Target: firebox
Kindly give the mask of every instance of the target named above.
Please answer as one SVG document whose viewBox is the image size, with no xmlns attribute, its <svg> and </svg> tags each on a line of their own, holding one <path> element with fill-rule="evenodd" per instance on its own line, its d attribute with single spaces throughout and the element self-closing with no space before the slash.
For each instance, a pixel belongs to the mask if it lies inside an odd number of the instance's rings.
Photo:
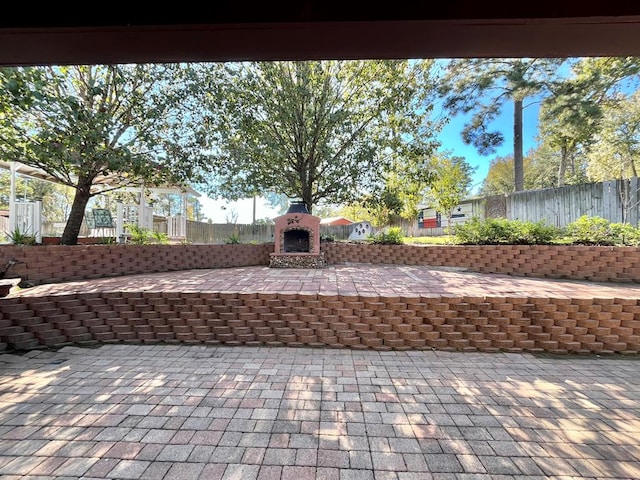
<svg viewBox="0 0 640 480">
<path fill-rule="evenodd" d="M 310 253 L 310 232 L 302 229 L 293 229 L 283 231 L 283 253 Z"/>
<path fill-rule="evenodd" d="M 320 268 L 324 266 L 324 257 L 320 250 L 320 218 L 309 213 L 303 202 L 293 202 L 286 214 L 276 218 L 274 236 L 275 250 L 270 257 L 270 267 L 293 267 Z"/>
</svg>

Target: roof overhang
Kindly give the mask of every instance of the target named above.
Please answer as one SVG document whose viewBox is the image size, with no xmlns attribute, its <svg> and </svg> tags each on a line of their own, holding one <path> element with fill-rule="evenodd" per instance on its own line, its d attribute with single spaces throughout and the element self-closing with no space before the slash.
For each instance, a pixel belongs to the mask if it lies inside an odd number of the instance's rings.
<svg viewBox="0 0 640 480">
<path fill-rule="evenodd" d="M 248 3 L 227 1 L 214 2 L 212 7 L 180 5 L 169 10 L 139 13 L 111 5 L 109 10 L 98 14 L 78 10 L 71 13 L 58 5 L 42 6 L 28 15 L 5 15 L 0 21 L 0 65 L 24 65 L 269 60 L 358 59 L 377 58 L 532 57 L 609 56 L 640 56 L 640 2 L 602 2 L 548 1 L 507 3 L 458 0 L 451 2 L 406 2 L 396 5 L 382 5 L 379 9 L 372 3 L 303 0 L 295 2 Z"/>
</svg>

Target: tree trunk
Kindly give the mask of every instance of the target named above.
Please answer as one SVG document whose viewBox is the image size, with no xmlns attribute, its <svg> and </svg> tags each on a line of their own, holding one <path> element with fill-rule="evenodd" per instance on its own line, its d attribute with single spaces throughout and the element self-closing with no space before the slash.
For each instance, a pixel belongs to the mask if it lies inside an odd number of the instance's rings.
<svg viewBox="0 0 640 480">
<path fill-rule="evenodd" d="M 311 191 L 311 187 L 310 186 L 308 187 L 303 187 L 302 196 L 301 200 L 304 202 L 310 214 L 312 213 L 313 203 L 313 196 Z"/>
<path fill-rule="evenodd" d="M 560 164 L 558 173 L 558 177 L 557 186 L 560 187 L 564 186 L 565 182 L 566 167 L 567 163 L 568 151 L 567 146 L 563 144 L 561 148 L 561 153 Z"/>
<path fill-rule="evenodd" d="M 91 197 L 89 193 L 89 188 L 76 188 L 75 194 L 68 220 L 61 238 L 61 244 L 66 245 L 76 245 L 84 217 L 86 205 Z"/>
<path fill-rule="evenodd" d="M 523 124 L 522 118 L 523 114 L 523 104 L 522 100 L 514 100 L 514 179 L 515 191 L 520 191 L 524 190 L 523 140 L 522 138 Z"/>
</svg>

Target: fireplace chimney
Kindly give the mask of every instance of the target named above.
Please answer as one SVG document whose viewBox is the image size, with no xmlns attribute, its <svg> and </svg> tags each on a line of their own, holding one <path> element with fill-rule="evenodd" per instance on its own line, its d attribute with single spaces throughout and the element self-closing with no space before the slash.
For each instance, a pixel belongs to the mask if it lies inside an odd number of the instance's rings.
<svg viewBox="0 0 640 480">
<path fill-rule="evenodd" d="M 293 201 L 285 214 L 276 218 L 274 235 L 275 245 L 275 251 L 270 256 L 270 267 L 309 268 L 324 268 L 324 256 L 320 251 L 320 218 L 310 214 L 304 201 Z"/>
</svg>

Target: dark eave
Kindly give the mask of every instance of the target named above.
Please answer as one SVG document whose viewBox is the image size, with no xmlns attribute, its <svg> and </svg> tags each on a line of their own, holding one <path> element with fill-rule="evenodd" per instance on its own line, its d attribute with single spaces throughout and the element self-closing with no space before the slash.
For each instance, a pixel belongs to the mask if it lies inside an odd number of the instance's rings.
<svg viewBox="0 0 640 480">
<path fill-rule="evenodd" d="M 330 1 L 266 2 L 240 2 L 214 1 L 215 9 L 182 2 L 165 11 L 156 4 L 152 13 L 127 13 L 134 8 L 110 3 L 104 7 L 113 13 L 83 13 L 79 7 L 67 12 L 60 12 L 60 7 L 34 7 L 31 14 L 4 16 L 0 21 L 0 65 L 86 64 L 209 61 L 401 58 L 508 57 L 636 56 L 640 56 L 640 1 L 601 2 L 528 2 L 521 5 L 473 1 L 425 2 L 397 2 L 381 7 L 369 2 Z"/>
</svg>

